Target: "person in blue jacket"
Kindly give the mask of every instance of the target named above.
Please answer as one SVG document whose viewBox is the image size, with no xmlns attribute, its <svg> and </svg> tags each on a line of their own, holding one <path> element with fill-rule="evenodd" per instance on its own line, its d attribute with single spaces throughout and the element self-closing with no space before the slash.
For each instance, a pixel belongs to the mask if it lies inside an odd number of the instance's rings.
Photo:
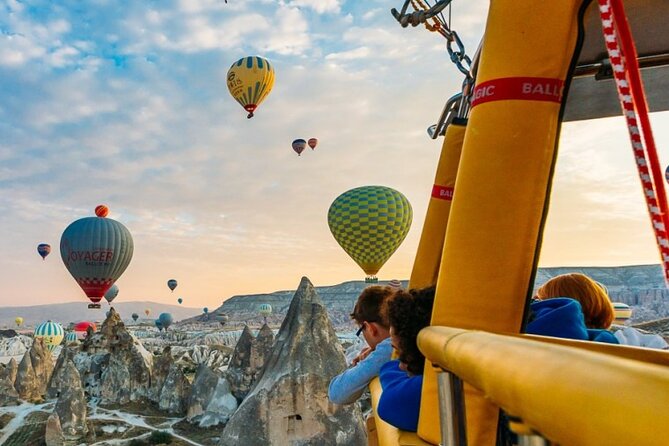
<svg viewBox="0 0 669 446">
<path fill-rule="evenodd" d="M 557 297 L 544 300 L 534 300 L 530 307 L 530 318 L 526 328 L 526 333 L 547 336 L 618 344 L 616 337 L 606 329 L 593 329 L 587 328 L 581 305 L 577 300 L 563 297 Z"/>
<path fill-rule="evenodd" d="M 392 345 L 398 354 L 398 359 L 389 362 L 381 367 L 380 378 L 382 390 L 377 409 L 378 416 L 388 423 L 402 430 L 416 432 L 418 424 L 425 358 L 418 348 L 417 343 L 417 336 L 419 331 L 430 324 L 431 316 L 435 293 L 435 287 L 430 287 L 418 290 L 414 289 L 408 291 L 400 290 L 389 300 L 386 306 L 386 310 L 390 327 L 390 336 Z"/>
<path fill-rule="evenodd" d="M 361 293 L 354 307 L 351 317 L 359 325 L 358 336 L 362 335 L 368 344 L 352 362 L 350 367 L 332 379 L 329 385 L 328 394 L 329 400 L 336 404 L 347 404 L 354 403 L 362 394 L 372 379 L 378 375 L 382 366 L 391 359 L 392 348 L 389 336 L 389 325 L 383 309 L 385 302 L 396 292 L 396 288 L 376 285 L 368 287 Z"/>
</svg>

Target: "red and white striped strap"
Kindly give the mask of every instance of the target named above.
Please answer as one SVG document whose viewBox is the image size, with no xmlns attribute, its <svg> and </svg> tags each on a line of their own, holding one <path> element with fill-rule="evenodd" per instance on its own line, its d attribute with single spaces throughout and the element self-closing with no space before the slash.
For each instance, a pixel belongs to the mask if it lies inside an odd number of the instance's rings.
<svg viewBox="0 0 669 446">
<path fill-rule="evenodd" d="M 667 229 L 669 225 L 669 215 L 661 170 L 650 123 L 646 101 L 637 60 L 636 52 L 621 0 L 598 0 L 605 41 L 612 67 L 622 109 L 626 120 L 639 175 L 659 250 L 664 272 L 665 281 L 669 286 L 669 241 Z M 641 123 L 641 131 L 638 123 L 637 114 Z"/>
</svg>

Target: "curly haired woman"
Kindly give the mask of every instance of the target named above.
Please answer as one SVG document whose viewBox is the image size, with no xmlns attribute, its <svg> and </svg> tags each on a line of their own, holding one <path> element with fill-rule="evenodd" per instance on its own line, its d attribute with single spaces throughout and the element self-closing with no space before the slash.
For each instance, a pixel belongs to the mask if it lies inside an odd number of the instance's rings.
<svg viewBox="0 0 669 446">
<path fill-rule="evenodd" d="M 429 325 L 434 301 L 435 287 L 421 289 L 399 290 L 386 304 L 386 312 L 390 327 L 390 334 L 391 344 L 398 354 L 398 360 L 389 361 L 382 367 L 379 375 L 383 391 L 377 409 L 378 415 L 386 422 L 403 430 L 416 432 L 417 428 L 421 397 L 422 377 L 425 358 L 419 350 L 416 342 L 418 333 L 421 329 Z"/>
</svg>

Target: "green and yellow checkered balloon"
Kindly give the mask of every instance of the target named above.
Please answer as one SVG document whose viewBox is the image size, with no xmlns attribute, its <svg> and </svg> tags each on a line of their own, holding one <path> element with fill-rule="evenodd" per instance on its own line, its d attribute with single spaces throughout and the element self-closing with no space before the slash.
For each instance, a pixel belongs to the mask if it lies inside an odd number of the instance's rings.
<svg viewBox="0 0 669 446">
<path fill-rule="evenodd" d="M 380 269 L 401 244 L 409 231 L 412 220 L 412 209 L 410 203 L 404 195 L 392 188 L 381 186 L 365 186 L 352 189 L 337 197 L 331 205 L 328 212 L 328 224 L 335 239 L 345 251 L 363 270 L 368 276 L 372 277 L 376 275 Z"/>
</svg>

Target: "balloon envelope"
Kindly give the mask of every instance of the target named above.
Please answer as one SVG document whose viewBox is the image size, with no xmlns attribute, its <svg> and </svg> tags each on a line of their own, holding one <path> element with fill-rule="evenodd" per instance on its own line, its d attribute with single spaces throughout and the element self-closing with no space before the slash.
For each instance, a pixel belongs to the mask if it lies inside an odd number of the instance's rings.
<svg viewBox="0 0 669 446">
<path fill-rule="evenodd" d="M 318 139 L 316 138 L 311 138 L 308 140 L 308 144 L 309 146 L 312 150 L 316 147 L 318 143 Z"/>
<path fill-rule="evenodd" d="M 167 329 L 172 324 L 173 320 L 172 315 L 169 313 L 161 313 L 158 319 L 161 324 L 163 328 Z"/>
<path fill-rule="evenodd" d="M 97 329 L 96 324 L 92 322 L 86 321 L 82 321 L 74 325 L 73 330 L 77 335 L 80 339 L 86 337 L 88 328 L 91 327 L 94 333 Z"/>
<path fill-rule="evenodd" d="M 107 301 L 107 302 L 111 304 L 111 303 L 117 296 L 119 292 L 119 287 L 115 284 L 113 284 L 105 294 L 104 297 Z"/>
<path fill-rule="evenodd" d="M 400 245 L 408 233 L 412 222 L 412 209 L 410 203 L 403 194 L 391 188 L 382 186 L 365 186 L 349 190 L 335 199 L 328 210 L 328 224 L 335 239 L 344 250 L 363 270 L 367 275 L 373 277 L 380 269 Z"/>
<path fill-rule="evenodd" d="M 258 56 L 248 56 L 240 59 L 231 66 L 227 74 L 227 85 L 230 93 L 237 102 L 249 113 L 247 117 L 252 118 L 255 110 L 260 104 L 270 93 L 274 84 L 274 67 L 265 59 Z"/>
<path fill-rule="evenodd" d="M 37 251 L 39 254 L 43 259 L 43 260 L 48 256 L 51 251 L 51 247 L 50 245 L 45 243 L 38 244 Z"/>
<path fill-rule="evenodd" d="M 227 315 L 223 313 L 217 313 L 215 317 L 216 319 L 221 325 L 225 325 L 228 321 L 229 319 L 228 315 Z"/>
<path fill-rule="evenodd" d="M 261 304 L 258 308 L 259 313 L 263 316 L 265 317 L 269 316 L 272 312 L 272 308 L 270 304 L 264 303 L 266 304 Z"/>
<path fill-rule="evenodd" d="M 160 330 L 162 331 L 163 327 L 162 322 L 158 319 L 157 318 L 154 322 L 155 326 Z"/>
<path fill-rule="evenodd" d="M 139 316 L 137 313 L 133 313 L 131 316 L 133 320 L 134 321 L 136 322 L 138 320 Z"/>
<path fill-rule="evenodd" d="M 145 309 L 144 312 L 147 317 L 148 317 L 150 313 L 150 309 Z"/>
<path fill-rule="evenodd" d="M 97 205 L 95 209 L 95 213 L 97 217 L 107 217 L 107 216 L 109 213 L 109 209 L 107 206 L 103 205 Z"/>
<path fill-rule="evenodd" d="M 77 333 L 73 332 L 68 332 L 65 337 L 65 340 L 67 344 L 72 343 L 78 343 L 79 340 L 77 336 Z"/>
<path fill-rule="evenodd" d="M 63 233 L 60 243 L 61 257 L 67 269 L 75 279 L 91 301 L 97 304 L 113 284 L 125 270 L 131 261 L 134 248 L 132 236 L 124 225 L 112 219 L 99 217 L 87 217 L 75 221 L 68 226 Z"/>
<path fill-rule="evenodd" d="M 62 341 L 64 337 L 64 332 L 63 328 L 60 323 L 53 322 L 49 320 L 37 326 L 34 332 L 34 339 L 43 338 L 46 346 L 52 352 Z"/>
<path fill-rule="evenodd" d="M 298 154 L 298 156 L 305 150 L 307 142 L 303 139 L 297 139 L 293 141 L 292 146 L 293 150 Z"/>
<path fill-rule="evenodd" d="M 203 309 L 203 313 L 207 314 L 209 310 L 208 311 L 208 307 L 204 307 Z"/>
<path fill-rule="evenodd" d="M 183 300 L 180 296 L 177 300 L 178 303 L 181 304 L 182 304 Z"/>
<path fill-rule="evenodd" d="M 625 324 L 631 317 L 632 313 L 632 309 L 627 304 L 621 303 L 613 303 L 614 312 L 615 316 L 614 323 L 619 324 Z"/>
<path fill-rule="evenodd" d="M 177 286 L 178 285 L 177 280 L 173 279 L 171 279 L 167 281 L 167 285 L 169 289 L 173 291 Z"/>
<path fill-rule="evenodd" d="M 17 317 L 15 318 L 15 322 L 17 326 L 18 327 L 19 327 L 23 324 L 24 320 L 22 317 Z"/>
</svg>

